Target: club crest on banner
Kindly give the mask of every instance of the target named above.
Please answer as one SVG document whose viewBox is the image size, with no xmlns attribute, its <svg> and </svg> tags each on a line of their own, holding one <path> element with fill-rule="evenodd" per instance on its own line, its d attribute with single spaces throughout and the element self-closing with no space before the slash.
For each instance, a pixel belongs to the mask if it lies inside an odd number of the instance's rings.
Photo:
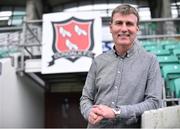
<svg viewBox="0 0 180 129">
<path fill-rule="evenodd" d="M 59 59 L 60 58 L 65 58 L 73 62 L 80 58 L 80 57 L 85 56 L 92 58 L 94 58 L 94 52 L 93 54 L 91 50 L 93 50 L 94 44 L 93 29 L 94 19 L 91 19 L 85 20 L 74 17 L 72 17 L 68 19 L 63 21 L 55 22 L 51 22 L 53 29 L 53 40 L 52 49 L 54 53 L 52 56 L 52 60 L 53 61 L 49 62 L 49 66 L 53 65 L 55 60 Z"/>
</svg>

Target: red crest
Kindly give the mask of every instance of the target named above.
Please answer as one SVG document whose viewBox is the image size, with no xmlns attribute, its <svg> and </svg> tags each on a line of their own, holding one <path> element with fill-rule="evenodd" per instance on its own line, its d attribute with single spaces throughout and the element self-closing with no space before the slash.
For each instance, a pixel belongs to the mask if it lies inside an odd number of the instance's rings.
<svg viewBox="0 0 180 129">
<path fill-rule="evenodd" d="M 74 17 L 71 17 L 71 18 L 64 21 L 58 22 L 53 22 L 54 38 L 53 46 L 53 50 L 55 53 L 60 52 L 58 53 L 73 51 L 87 51 L 92 50 L 93 46 L 94 46 L 93 29 L 93 19 L 91 20 L 86 20 L 78 19 Z"/>
<path fill-rule="evenodd" d="M 63 21 L 57 22 L 52 22 L 53 32 L 53 42 L 52 49 L 54 53 L 52 56 L 52 60 L 49 64 L 49 66 L 53 65 L 55 60 L 61 58 L 65 58 L 73 62 L 82 56 L 86 56 L 92 58 L 94 58 L 94 53 L 91 52 L 91 49 L 92 51 L 94 46 L 93 27 L 94 19 L 84 20 L 73 17 Z"/>
</svg>

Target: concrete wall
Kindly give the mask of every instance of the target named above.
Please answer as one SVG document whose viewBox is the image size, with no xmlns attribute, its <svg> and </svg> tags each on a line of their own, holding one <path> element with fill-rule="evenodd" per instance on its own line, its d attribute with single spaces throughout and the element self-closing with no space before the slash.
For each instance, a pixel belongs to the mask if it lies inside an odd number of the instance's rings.
<svg viewBox="0 0 180 129">
<path fill-rule="evenodd" d="M 19 76 L 16 72 L 15 68 L 11 66 L 11 59 L 5 58 L 7 59 L 0 59 L 0 61 L 2 64 L 2 73 L 0 76 L 0 128 L 31 128 L 36 127 L 36 128 L 40 127 L 44 127 L 44 91 L 35 83 L 32 80 L 25 76 Z"/>
<path fill-rule="evenodd" d="M 144 112 L 144 114 L 142 116 L 142 128 L 149 128 L 153 129 L 158 128 L 180 128 L 180 105 L 178 106 L 174 106 L 162 108 L 157 110 L 153 110 Z"/>
</svg>

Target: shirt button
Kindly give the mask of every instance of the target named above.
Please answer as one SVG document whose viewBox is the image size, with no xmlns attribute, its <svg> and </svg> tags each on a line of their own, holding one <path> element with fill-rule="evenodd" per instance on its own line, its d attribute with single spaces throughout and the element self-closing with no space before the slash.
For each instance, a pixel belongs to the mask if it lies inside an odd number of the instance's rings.
<svg viewBox="0 0 180 129">
<path fill-rule="evenodd" d="M 117 89 L 117 86 L 115 86 L 115 89 Z"/>
<path fill-rule="evenodd" d="M 115 103 L 116 102 L 112 102 L 113 106 Z"/>
<path fill-rule="evenodd" d="M 117 72 L 120 73 L 120 71 Z"/>
</svg>

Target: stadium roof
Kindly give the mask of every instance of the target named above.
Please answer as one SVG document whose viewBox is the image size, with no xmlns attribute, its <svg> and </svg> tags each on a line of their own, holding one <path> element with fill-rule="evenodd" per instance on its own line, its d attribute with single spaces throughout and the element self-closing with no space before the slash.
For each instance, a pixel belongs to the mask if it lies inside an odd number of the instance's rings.
<svg viewBox="0 0 180 129">
<path fill-rule="evenodd" d="M 81 0 L 42 0 L 44 4 L 45 3 L 48 4 L 50 6 L 56 6 L 68 4 L 73 3 L 77 3 L 77 4 L 81 3 L 85 3 L 89 4 L 88 3 L 92 4 L 97 3 L 123 3 L 127 2 L 128 4 L 128 2 L 135 3 L 146 3 L 145 1 L 147 0 L 85 0 L 87 1 Z M 0 4 L 1 8 L 3 6 L 25 6 L 26 4 L 26 0 L 1 0 Z"/>
<path fill-rule="evenodd" d="M 75 6 L 80 5 L 90 4 L 107 3 L 126 3 L 137 4 L 139 6 L 147 6 L 148 0 L 41 0 L 44 4 L 45 5 L 46 5 L 50 7 L 62 6 L 68 4 L 77 5 Z M 25 6 L 27 0 L 1 0 L 0 5 L 0 7 L 7 6 Z M 180 0 L 169 0 L 172 2 L 170 3 L 180 2 Z M 35 0 L 33 1 L 37 1 L 39 0 Z"/>
</svg>

